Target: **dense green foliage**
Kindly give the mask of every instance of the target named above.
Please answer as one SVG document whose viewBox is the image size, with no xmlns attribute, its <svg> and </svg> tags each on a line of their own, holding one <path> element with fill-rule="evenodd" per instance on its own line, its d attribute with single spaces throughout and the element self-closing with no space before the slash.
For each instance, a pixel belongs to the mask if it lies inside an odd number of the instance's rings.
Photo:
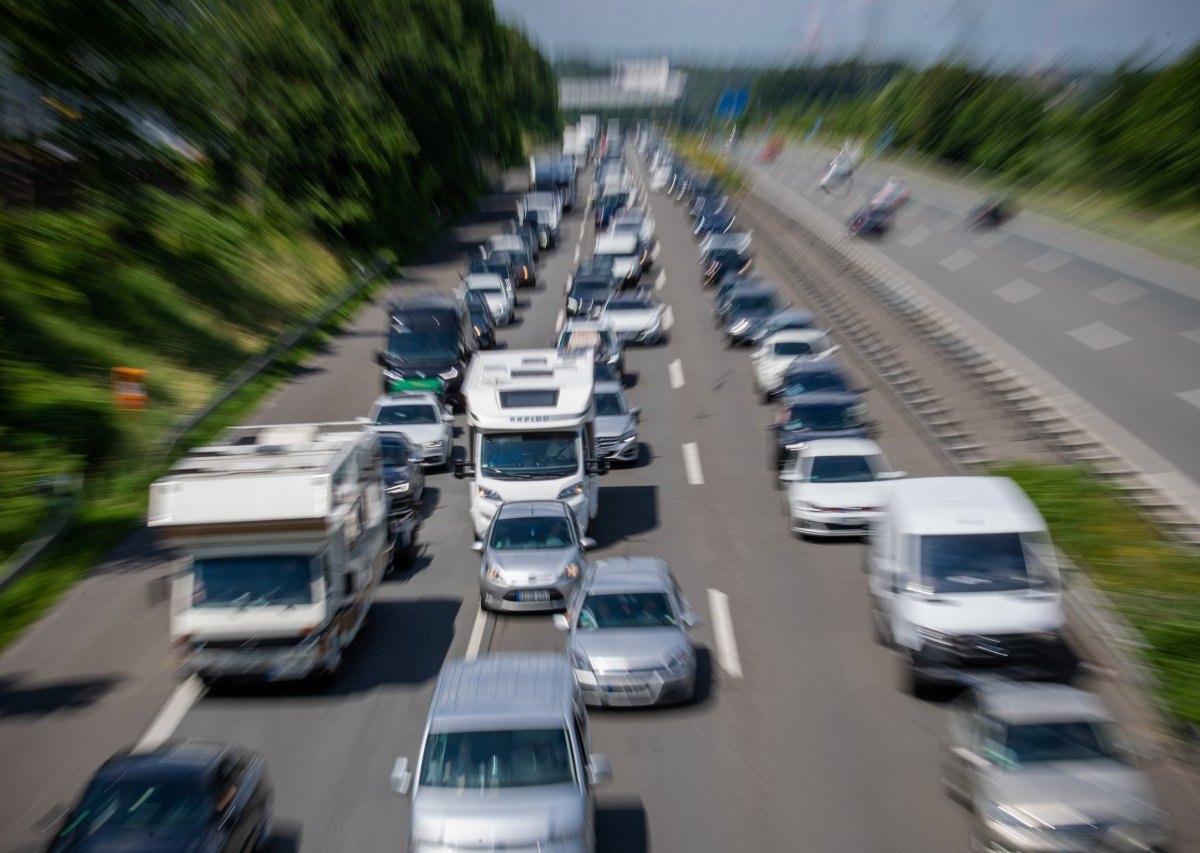
<svg viewBox="0 0 1200 853">
<path fill-rule="evenodd" d="M 894 145 L 955 163 L 1029 182 L 1091 187 L 1122 193 L 1139 204 L 1182 207 L 1200 205 L 1200 48 L 1190 54 L 1161 69 L 1123 67 L 1108 75 L 1078 75 L 1061 79 L 993 74 L 955 64 L 938 64 L 921 71 L 847 63 L 826 69 L 796 69 L 762 74 L 755 82 L 753 104 L 760 121 L 773 114 L 784 124 L 807 131 L 820 116 L 824 132 L 877 138 L 889 127 L 894 130 Z"/>
<path fill-rule="evenodd" d="M 0 140 L 14 151 L 45 141 L 70 155 L 69 192 L 56 194 L 56 208 L 0 207 L 0 560 L 38 525 L 45 503 L 32 486 L 48 474 L 80 471 L 96 482 L 145 463 L 155 437 L 179 414 L 200 405 L 223 376 L 342 286 L 345 256 L 383 252 L 397 257 L 426 241 L 445 219 L 471 206 L 491 165 L 520 161 L 527 138 L 557 131 L 557 86 L 550 66 L 522 34 L 500 23 L 489 0 L 93 0 L 0 0 L 0 45 L 11 67 L 44 97 L 27 106 L 45 120 L 44 139 Z M 109 369 L 122 364 L 150 372 L 151 407 L 143 413 L 118 412 L 110 401 Z"/>
</svg>

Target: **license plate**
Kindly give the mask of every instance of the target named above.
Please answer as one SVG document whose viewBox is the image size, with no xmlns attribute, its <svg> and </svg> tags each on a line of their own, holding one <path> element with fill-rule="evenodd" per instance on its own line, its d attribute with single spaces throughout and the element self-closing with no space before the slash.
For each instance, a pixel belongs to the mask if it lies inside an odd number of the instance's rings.
<svg viewBox="0 0 1200 853">
<path fill-rule="evenodd" d="M 550 592 L 546 590 L 530 590 L 516 593 L 518 602 L 545 602 L 550 600 Z"/>
</svg>

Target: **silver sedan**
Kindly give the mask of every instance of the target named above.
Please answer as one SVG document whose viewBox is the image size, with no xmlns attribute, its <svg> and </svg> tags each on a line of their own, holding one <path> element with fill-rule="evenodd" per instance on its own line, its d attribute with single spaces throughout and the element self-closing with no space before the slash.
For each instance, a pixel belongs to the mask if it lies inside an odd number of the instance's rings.
<svg viewBox="0 0 1200 853">
<path fill-rule="evenodd" d="M 482 609 L 500 611 L 539 611 L 562 610 L 574 591 L 586 564 L 585 549 L 595 546 L 593 540 L 581 536 L 571 508 L 561 501 L 518 501 L 502 504 L 482 539 L 473 543 L 473 549 L 483 553 L 480 568 L 480 601 Z"/>
<path fill-rule="evenodd" d="M 601 560 L 591 563 L 565 614 L 555 615 L 555 626 L 568 633 L 567 652 L 587 705 L 638 706 L 691 701 L 696 694 L 697 660 L 687 629 L 699 623 L 663 560 L 649 557 L 626 557 Z"/>
</svg>

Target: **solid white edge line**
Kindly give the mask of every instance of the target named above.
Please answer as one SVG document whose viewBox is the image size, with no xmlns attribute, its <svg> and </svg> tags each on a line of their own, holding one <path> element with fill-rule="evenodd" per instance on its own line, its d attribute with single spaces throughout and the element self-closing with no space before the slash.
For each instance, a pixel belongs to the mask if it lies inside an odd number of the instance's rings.
<svg viewBox="0 0 1200 853">
<path fill-rule="evenodd" d="M 713 622 L 713 628 L 717 649 L 718 660 L 722 668 L 731 676 L 739 679 L 743 677 L 729 606 L 728 596 L 716 589 L 708 588 L 708 594 L 710 611 Z"/>
<path fill-rule="evenodd" d="M 556 317 L 555 327 L 555 331 L 557 332 L 562 330 L 565 317 L 565 309 L 559 309 L 558 313 Z"/>
<path fill-rule="evenodd" d="M 474 661 L 478 656 L 479 651 L 487 621 L 487 614 L 481 607 L 477 612 L 465 655 L 467 661 Z"/>
<path fill-rule="evenodd" d="M 191 708 L 204 692 L 204 684 L 198 675 L 193 674 L 175 688 L 135 746 L 135 751 L 146 751 L 157 747 L 170 737 Z"/>
<path fill-rule="evenodd" d="M 687 481 L 693 485 L 704 485 L 704 480 L 697 443 L 684 443 L 682 447 Z"/>
<path fill-rule="evenodd" d="M 668 364 L 668 369 L 670 382 L 672 389 L 680 389 L 685 383 L 681 359 L 676 359 Z"/>
</svg>

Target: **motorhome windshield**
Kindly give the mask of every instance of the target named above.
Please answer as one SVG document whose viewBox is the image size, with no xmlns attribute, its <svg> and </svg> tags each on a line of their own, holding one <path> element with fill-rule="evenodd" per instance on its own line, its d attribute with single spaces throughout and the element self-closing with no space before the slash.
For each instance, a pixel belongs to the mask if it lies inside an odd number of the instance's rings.
<svg viewBox="0 0 1200 853">
<path fill-rule="evenodd" d="M 314 571 L 312 560 L 304 556 L 258 556 L 252 557 L 208 558 L 193 560 L 192 572 L 194 582 L 192 606 L 198 608 L 221 607 L 259 607 L 271 605 L 299 605 L 313 603 L 312 586 Z"/>
<path fill-rule="evenodd" d="M 1042 536 L 1010 532 L 1004 533 L 930 535 L 919 537 L 921 585 L 938 593 L 1007 591 L 1045 585 L 1051 578 L 1052 569 L 1047 566 L 1043 554 L 1049 550 Z"/>
<path fill-rule="evenodd" d="M 563 728 L 481 731 L 467 731 L 432 733 L 427 738 L 422 763 L 420 784 L 424 786 L 462 790 L 487 790 L 568 784 L 576 783 L 576 774 L 567 733 Z"/>
<path fill-rule="evenodd" d="M 579 463 L 579 434 L 571 431 L 533 431 L 527 432 L 484 434 L 481 439 L 481 471 L 485 476 L 500 479 L 547 479 L 568 476 L 577 472 Z"/>
</svg>

